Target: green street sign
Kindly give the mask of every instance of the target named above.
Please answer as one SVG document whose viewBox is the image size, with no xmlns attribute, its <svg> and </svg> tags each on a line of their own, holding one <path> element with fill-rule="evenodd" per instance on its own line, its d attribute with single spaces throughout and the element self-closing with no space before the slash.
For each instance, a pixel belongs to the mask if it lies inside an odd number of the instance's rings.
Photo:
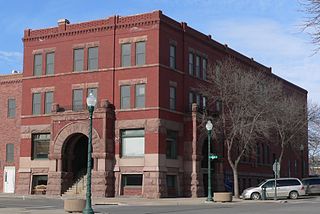
<svg viewBox="0 0 320 214">
<path fill-rule="evenodd" d="M 210 154 L 209 157 L 210 160 L 218 159 L 219 158 L 218 155 L 212 154 Z"/>
</svg>

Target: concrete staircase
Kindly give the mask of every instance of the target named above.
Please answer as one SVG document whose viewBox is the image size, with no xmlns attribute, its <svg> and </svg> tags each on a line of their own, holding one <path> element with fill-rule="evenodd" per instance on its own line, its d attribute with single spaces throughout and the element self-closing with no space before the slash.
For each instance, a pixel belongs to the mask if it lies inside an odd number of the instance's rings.
<svg viewBox="0 0 320 214">
<path fill-rule="evenodd" d="M 87 176 L 86 174 L 84 175 L 78 179 L 77 180 L 63 195 L 63 197 L 76 196 L 85 196 L 86 192 L 86 188 Z"/>
</svg>

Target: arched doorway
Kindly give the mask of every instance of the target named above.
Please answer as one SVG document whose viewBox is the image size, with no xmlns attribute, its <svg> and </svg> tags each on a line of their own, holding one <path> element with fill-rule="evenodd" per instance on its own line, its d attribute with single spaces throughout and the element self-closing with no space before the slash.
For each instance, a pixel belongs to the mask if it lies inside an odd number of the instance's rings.
<svg viewBox="0 0 320 214">
<path fill-rule="evenodd" d="M 67 138 L 63 145 L 62 150 L 62 163 L 63 183 L 62 188 L 63 186 L 62 192 L 64 192 L 71 186 L 80 178 L 87 173 L 87 166 L 88 144 L 88 137 L 81 133 L 74 133 Z M 93 167 L 93 159 L 91 162 Z"/>
</svg>

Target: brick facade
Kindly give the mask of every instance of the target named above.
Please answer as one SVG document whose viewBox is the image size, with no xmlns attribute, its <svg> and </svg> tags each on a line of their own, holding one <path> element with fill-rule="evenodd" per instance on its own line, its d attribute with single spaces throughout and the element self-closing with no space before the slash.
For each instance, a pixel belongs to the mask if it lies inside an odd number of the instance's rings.
<svg viewBox="0 0 320 214">
<path fill-rule="evenodd" d="M 73 90 L 82 90 L 83 96 L 82 103 L 84 107 L 88 89 L 96 87 L 98 103 L 93 114 L 93 165 L 92 188 L 94 196 L 141 195 L 148 198 L 176 196 L 198 197 L 205 195 L 206 169 L 201 166 L 204 156 L 202 148 L 206 137 L 197 128 L 197 106 L 193 105 L 193 112 L 188 106 L 188 98 L 190 90 L 196 92 L 197 85 L 204 82 L 203 70 L 195 66 L 195 75 L 188 75 L 188 55 L 190 51 L 200 60 L 215 60 L 225 55 L 230 54 L 249 66 L 258 67 L 270 73 L 270 69 L 213 40 L 208 36 L 188 27 L 186 23 L 179 23 L 164 15 L 160 11 L 125 17 L 115 16 L 100 20 L 71 24 L 66 20 L 60 20 L 57 27 L 37 30 L 26 29 L 24 33 L 24 70 L 22 80 L 23 91 L 19 94 L 22 99 L 20 132 L 14 136 L 20 138 L 20 151 L 18 179 L 16 192 L 22 194 L 30 194 L 37 176 L 47 176 L 47 195 L 62 195 L 73 183 L 77 173 L 81 156 L 75 151 L 85 154 L 84 146 L 79 146 L 81 139 L 87 139 L 89 112 L 84 108 L 73 110 Z M 261 178 L 272 176 L 271 163 L 260 165 L 241 164 L 239 176 L 243 187 L 256 184 Z M 127 157 L 123 155 L 124 145 L 122 137 L 125 130 L 138 130 L 144 131 L 143 156 Z M 214 191 L 224 191 L 227 178 L 231 172 L 226 159 L 222 159 L 214 163 L 213 187 Z M 42 159 L 34 158 L 33 137 L 37 134 L 50 134 L 49 152 L 48 158 Z M 176 158 L 167 158 L 167 140 L 169 131 L 176 133 Z M 90 65 L 89 48 L 98 48 L 98 61 L 97 68 L 89 70 Z M 81 71 L 74 71 L 75 50 L 83 50 Z M 121 86 L 127 86 L 129 99 L 126 109 L 121 108 Z M 138 64 L 138 42 L 145 42 L 145 63 Z M 139 101 L 137 85 L 144 84 L 145 99 L 143 107 L 137 107 Z M 48 92 L 53 93 L 52 111 L 45 113 L 45 97 Z M 46 74 L 49 66 L 46 58 L 48 53 L 54 53 L 54 73 Z M 283 81 L 290 88 L 306 99 L 306 91 L 297 87 L 290 83 Z M 176 95 L 175 110 L 170 107 L 170 87 L 174 87 Z M 39 95 L 39 114 L 34 115 L 33 94 Z M 174 65 L 170 61 L 170 45 L 175 47 L 176 58 Z M 122 44 L 130 44 L 129 55 L 122 57 Z M 122 66 L 124 59 L 131 66 Z M 36 55 L 41 58 L 40 62 L 35 60 Z M 272 152 L 277 152 L 274 147 Z M 307 159 L 307 153 L 303 157 Z"/>
</svg>

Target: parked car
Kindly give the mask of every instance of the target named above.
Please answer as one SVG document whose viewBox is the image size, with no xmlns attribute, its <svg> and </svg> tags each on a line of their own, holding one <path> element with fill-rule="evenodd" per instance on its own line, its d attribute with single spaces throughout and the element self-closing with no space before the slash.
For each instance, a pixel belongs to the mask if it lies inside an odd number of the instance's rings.
<svg viewBox="0 0 320 214">
<path fill-rule="evenodd" d="M 277 198 L 285 198 L 296 199 L 300 196 L 305 195 L 305 190 L 304 186 L 300 180 L 296 178 L 280 178 L 278 179 L 277 180 Z M 265 197 L 268 198 L 274 198 L 275 194 L 275 179 L 269 179 L 262 182 L 257 186 L 248 188 L 243 191 L 242 196 L 243 199 L 248 199 L 257 200 L 261 199 L 263 195 L 263 191 L 265 191 Z"/>
<path fill-rule="evenodd" d="M 320 194 L 320 177 L 312 177 L 310 178 L 306 178 L 302 179 L 302 182 L 305 187 L 306 191 L 306 194 Z"/>
</svg>

